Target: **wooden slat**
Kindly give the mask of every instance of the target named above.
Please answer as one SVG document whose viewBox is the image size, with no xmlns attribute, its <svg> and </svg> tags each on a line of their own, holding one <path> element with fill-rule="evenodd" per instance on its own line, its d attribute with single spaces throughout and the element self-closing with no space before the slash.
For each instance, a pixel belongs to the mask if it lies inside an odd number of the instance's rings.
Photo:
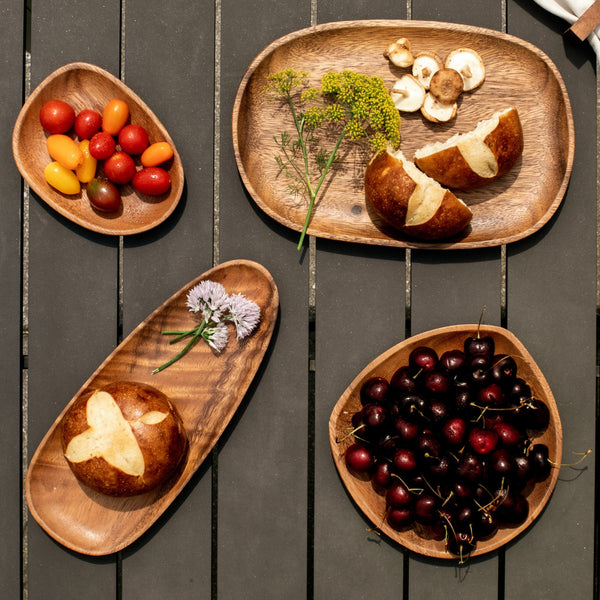
<svg viewBox="0 0 600 600">
<path fill-rule="evenodd" d="M 0 201 L 4 217 L 0 225 L 0 279 L 3 283 L 0 289 L 0 347 L 3 359 L 0 369 L 0 379 L 3 383 L 4 414 L 0 428 L 0 451 L 4 458 L 0 466 L 0 479 L 5 487 L 0 499 L 0 528 L 6 540 L 0 551 L 0 596 L 16 598 L 20 591 L 21 563 L 21 438 L 20 434 L 21 412 L 21 280 L 21 178 L 14 164 L 9 143 L 5 143 L 0 150 L 2 161 L 6 166 L 5 175 L 0 182 Z M 11 140 L 13 123 L 21 107 L 25 58 L 23 52 L 23 33 L 21 25 L 23 18 L 23 3 L 10 0 L 0 10 L 0 20 L 3 34 L 0 38 L 0 53 L 3 57 L 3 76 L 0 81 L 0 101 L 4 118 L 0 122 L 0 129 L 3 140 Z"/>
<path fill-rule="evenodd" d="M 92 234 L 60 217 L 32 195 L 30 211 L 29 312 L 30 331 L 28 429 L 29 452 L 32 453 L 50 425 L 78 388 L 115 346 L 117 333 L 117 240 L 108 240 L 100 234 Z M 119 72 L 120 2 L 105 2 L 101 7 L 92 2 L 73 3 L 57 0 L 33 5 L 31 15 L 32 88 L 55 69 L 67 63 L 81 60 L 99 65 L 117 76 Z M 116 590 L 116 573 L 114 557 L 90 561 L 69 552 L 53 541 L 31 520 L 29 528 L 27 563 L 28 591 L 30 598 L 67 597 L 108 598 Z"/>
</svg>

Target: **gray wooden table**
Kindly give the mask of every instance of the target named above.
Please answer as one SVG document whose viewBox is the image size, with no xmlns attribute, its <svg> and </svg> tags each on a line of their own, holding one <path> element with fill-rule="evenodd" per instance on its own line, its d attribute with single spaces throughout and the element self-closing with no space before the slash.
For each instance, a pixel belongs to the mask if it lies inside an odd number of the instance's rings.
<svg viewBox="0 0 600 600">
<path fill-rule="evenodd" d="M 186 598 L 256 599 L 337 598 L 590 599 L 599 592 L 594 564 L 598 561 L 595 460 L 593 453 L 579 470 L 563 468 L 553 497 L 539 520 L 518 540 L 459 569 L 454 563 L 425 559 L 366 531 L 368 524 L 343 490 L 330 454 L 327 424 L 333 405 L 356 374 L 376 356 L 409 335 L 442 326 L 476 321 L 484 304 L 488 323 L 508 327 L 531 352 L 549 381 L 561 412 L 565 455 L 596 446 L 597 171 L 597 108 L 596 57 L 587 43 L 575 44 L 562 38 L 566 23 L 539 8 L 532 0 L 412 0 L 310 0 L 185 2 L 181 0 L 31 1 L 4 0 L 0 6 L 0 103 L 3 175 L 0 179 L 1 383 L 0 460 L 0 597 L 5 599 Z M 318 23 L 358 19 L 415 19 L 469 24 L 507 32 L 533 43 L 550 57 L 564 78 L 574 113 L 576 148 L 572 178 L 561 209 L 541 231 L 509 246 L 470 251 L 413 251 L 311 239 L 306 253 L 296 252 L 296 235 L 258 210 L 238 177 L 231 139 L 231 113 L 236 90 L 249 63 L 269 43 L 287 33 Z M 128 332 L 175 291 L 215 264 L 240 257 L 258 261 L 272 273 L 280 293 L 280 317 L 268 356 L 238 413 L 213 453 L 174 504 L 144 536 L 117 555 L 93 558 L 71 553 L 44 533 L 28 512 L 23 496 L 23 479 L 32 454 L 50 425 L 79 387 Z M 90 232 L 57 215 L 24 185 L 11 154 L 12 127 L 27 94 L 53 70 L 74 60 L 96 64 L 118 76 L 148 103 L 172 134 L 182 158 L 187 179 L 182 202 L 170 219 L 154 230 L 132 237 L 114 238 Z"/>
</svg>

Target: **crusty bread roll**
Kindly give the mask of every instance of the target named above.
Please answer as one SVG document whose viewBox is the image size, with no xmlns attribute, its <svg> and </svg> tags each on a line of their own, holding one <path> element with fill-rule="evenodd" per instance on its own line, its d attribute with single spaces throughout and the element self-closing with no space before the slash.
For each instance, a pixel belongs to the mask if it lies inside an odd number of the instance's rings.
<svg viewBox="0 0 600 600">
<path fill-rule="evenodd" d="M 453 236 L 463 230 L 471 222 L 472 214 L 468 206 L 451 192 L 423 173 L 399 151 L 393 152 L 388 150 L 377 154 L 369 161 L 365 174 L 365 191 L 366 199 L 375 211 L 386 223 L 412 237 L 427 240 L 442 240 Z"/>
<path fill-rule="evenodd" d="M 185 456 L 188 442 L 182 421 L 176 409 L 164 393 L 151 386 L 135 382 L 119 381 L 82 395 L 67 412 L 62 422 L 62 441 L 64 455 L 74 474 L 80 482 L 101 493 L 113 496 L 131 496 L 146 492 L 163 484 L 173 475 Z"/>
<path fill-rule="evenodd" d="M 441 185 L 454 189 L 465 190 L 477 188 L 498 179 L 508 172 L 517 162 L 523 151 L 523 133 L 518 111 L 512 107 L 496 113 L 490 118 L 482 121 L 469 133 L 456 134 L 444 142 L 431 143 L 415 151 L 414 162 L 424 173 L 438 181 Z"/>
</svg>

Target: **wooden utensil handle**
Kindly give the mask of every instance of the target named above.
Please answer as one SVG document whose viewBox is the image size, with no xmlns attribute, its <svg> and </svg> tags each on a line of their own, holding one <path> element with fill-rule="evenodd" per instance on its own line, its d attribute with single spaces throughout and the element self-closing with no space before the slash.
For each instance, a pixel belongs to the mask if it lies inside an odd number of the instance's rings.
<svg viewBox="0 0 600 600">
<path fill-rule="evenodd" d="M 567 33 L 575 35 L 580 41 L 584 41 L 600 23 L 600 0 L 596 0 L 567 31 Z"/>
</svg>

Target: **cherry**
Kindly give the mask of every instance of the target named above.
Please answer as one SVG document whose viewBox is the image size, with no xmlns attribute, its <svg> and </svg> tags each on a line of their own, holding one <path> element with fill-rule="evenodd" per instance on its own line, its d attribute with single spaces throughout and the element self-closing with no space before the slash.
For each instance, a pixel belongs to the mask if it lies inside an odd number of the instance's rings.
<svg viewBox="0 0 600 600">
<path fill-rule="evenodd" d="M 477 399 L 480 404 L 484 406 L 488 406 L 499 407 L 503 405 L 504 401 L 504 393 L 501 387 L 498 383 L 489 383 L 479 390 Z"/>
<path fill-rule="evenodd" d="M 386 403 L 389 389 L 389 383 L 384 377 L 374 376 L 365 381 L 360 390 L 360 398 L 362 406 L 372 403 L 381 404 Z"/>
<path fill-rule="evenodd" d="M 532 398 L 513 411 L 514 413 L 526 429 L 536 431 L 542 431 L 546 430 L 549 424 L 550 416 L 549 410 L 547 406 L 543 401 L 533 398 Z"/>
<path fill-rule="evenodd" d="M 404 507 L 400 508 L 393 508 L 388 511 L 387 518 L 387 523 L 395 530 L 401 531 L 411 526 L 414 522 L 414 513 L 412 509 L 408 507 Z"/>
<path fill-rule="evenodd" d="M 475 427 L 470 432 L 468 437 L 469 445 L 476 454 L 483 455 L 487 455 L 494 451 L 498 443 L 498 435 L 495 431 L 488 429 L 484 429 L 480 427 Z"/>
<path fill-rule="evenodd" d="M 391 463 L 386 460 L 380 460 L 375 463 L 375 465 L 371 479 L 372 486 L 378 493 L 383 494 L 393 481 Z"/>
<path fill-rule="evenodd" d="M 468 427 L 465 419 L 459 417 L 455 417 L 447 420 L 443 425 L 441 429 L 441 434 L 444 441 L 451 446 L 458 447 L 463 445 L 467 436 Z"/>
<path fill-rule="evenodd" d="M 514 470 L 514 459 L 510 452 L 505 448 L 501 448 L 494 451 L 491 455 L 489 464 L 493 471 L 501 478 L 509 478 L 512 474 Z"/>
<path fill-rule="evenodd" d="M 345 462 L 349 470 L 359 473 L 365 473 L 371 470 L 374 464 L 374 460 L 372 452 L 363 444 L 359 442 L 355 442 L 346 449 L 345 456 Z"/>
<path fill-rule="evenodd" d="M 439 441 L 431 432 L 425 431 L 418 437 L 416 445 L 421 456 L 427 458 L 438 457 L 441 451 L 441 445 Z"/>
<path fill-rule="evenodd" d="M 525 454 L 519 454 L 514 457 L 514 475 L 512 481 L 514 488 L 515 484 L 519 489 L 523 489 L 527 484 L 531 478 L 532 474 L 532 465 L 529 456 Z"/>
<path fill-rule="evenodd" d="M 454 473 L 455 460 L 451 459 L 446 453 L 442 455 L 431 459 L 428 464 L 428 473 L 435 479 L 436 483 L 446 483 L 451 479 Z"/>
<path fill-rule="evenodd" d="M 494 339 L 490 336 L 480 336 L 478 331 L 476 336 L 467 337 L 464 342 L 464 351 L 465 355 L 484 354 L 490 357 L 494 355 L 495 345 Z"/>
<path fill-rule="evenodd" d="M 473 532 L 478 539 L 485 539 L 491 537 L 498 529 L 498 519 L 492 511 L 485 510 L 481 510 L 476 511 L 472 522 L 473 528 Z"/>
<path fill-rule="evenodd" d="M 474 484 L 480 482 L 483 478 L 485 473 L 485 469 L 484 465 L 479 457 L 472 454 L 465 454 L 460 459 L 457 468 L 457 475 L 462 479 Z"/>
<path fill-rule="evenodd" d="M 414 377 L 414 374 L 409 366 L 402 366 L 395 371 L 390 381 L 390 387 L 393 392 L 399 394 L 413 394 L 418 387 Z"/>
<path fill-rule="evenodd" d="M 506 421 L 498 421 L 491 427 L 499 435 L 499 441 L 503 446 L 513 448 L 519 445 L 523 440 L 523 436 L 516 426 Z"/>
<path fill-rule="evenodd" d="M 497 517 L 503 522 L 515 526 L 521 524 L 526 520 L 529 512 L 529 505 L 527 500 L 522 494 L 509 491 L 502 494 L 502 500 L 496 509 Z"/>
<path fill-rule="evenodd" d="M 473 536 L 470 532 L 463 532 L 459 531 L 449 537 L 447 544 L 448 550 L 453 554 L 460 557 L 460 563 L 464 562 L 468 557 L 470 553 L 476 548 L 476 542 Z"/>
<path fill-rule="evenodd" d="M 444 352 L 440 357 L 439 362 L 442 369 L 451 373 L 455 373 L 463 369 L 466 363 L 466 358 L 464 352 L 459 349 L 452 349 Z"/>
<path fill-rule="evenodd" d="M 417 461 L 415 453 L 411 449 L 405 448 L 399 448 L 394 455 L 393 464 L 394 468 L 401 476 L 412 473 L 418 469 Z"/>
<path fill-rule="evenodd" d="M 417 499 L 414 506 L 415 518 L 416 521 L 424 525 L 432 524 L 436 518 L 436 510 L 438 503 L 437 499 L 433 495 L 427 494 L 422 494 Z"/>
<path fill-rule="evenodd" d="M 411 506 L 413 503 L 413 499 L 411 494 L 407 487 L 402 482 L 396 478 L 387 489 L 386 496 L 386 503 L 393 508 L 405 508 Z"/>
<path fill-rule="evenodd" d="M 435 368 L 438 363 L 438 356 L 436 351 L 432 348 L 425 346 L 421 346 L 412 350 L 409 356 L 409 365 L 413 370 L 414 372 L 423 370 L 426 371 Z"/>
<path fill-rule="evenodd" d="M 385 457 L 389 457 L 393 456 L 397 449 L 397 444 L 398 440 L 396 436 L 389 432 L 384 432 L 381 437 L 377 441 L 376 446 L 380 454 Z"/>
<path fill-rule="evenodd" d="M 494 355 L 492 362 L 492 376 L 493 380 L 504 385 L 506 385 L 515 379 L 517 374 L 517 365 L 513 357 L 505 354 Z"/>
<path fill-rule="evenodd" d="M 545 481 L 550 474 L 552 465 L 549 460 L 549 452 L 548 447 L 544 444 L 535 444 L 529 451 L 529 457 L 532 470 L 533 480 L 537 482 Z"/>
<path fill-rule="evenodd" d="M 522 378 L 516 377 L 511 383 L 510 387 L 507 389 L 507 393 L 512 397 L 518 400 L 522 398 L 531 398 L 531 390 L 529 385 Z"/>
<path fill-rule="evenodd" d="M 431 369 L 424 374 L 424 387 L 430 392 L 435 395 L 442 395 L 447 393 L 450 388 L 450 377 L 445 373 L 437 369 Z"/>
<path fill-rule="evenodd" d="M 365 425 L 371 430 L 379 430 L 386 424 L 387 416 L 387 412 L 383 406 L 371 403 L 364 406 L 362 412 Z"/>
<path fill-rule="evenodd" d="M 394 422 L 394 427 L 397 432 L 400 439 L 405 445 L 410 445 L 414 444 L 421 431 L 420 427 L 415 422 L 399 416 Z"/>
<path fill-rule="evenodd" d="M 432 423 L 436 425 L 442 424 L 449 416 L 449 409 L 447 405 L 444 401 L 437 399 L 433 399 L 429 404 L 427 416 Z"/>
</svg>

